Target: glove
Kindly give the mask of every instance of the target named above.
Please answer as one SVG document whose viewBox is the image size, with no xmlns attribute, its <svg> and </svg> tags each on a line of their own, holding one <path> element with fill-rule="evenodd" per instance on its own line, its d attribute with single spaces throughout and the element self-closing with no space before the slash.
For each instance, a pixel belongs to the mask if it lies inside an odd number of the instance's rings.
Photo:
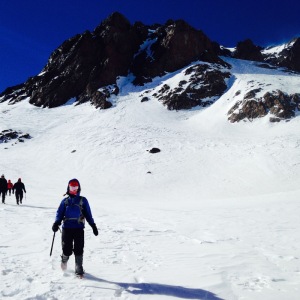
<svg viewBox="0 0 300 300">
<path fill-rule="evenodd" d="M 91 226 L 93 230 L 94 235 L 97 236 L 98 236 L 98 230 L 95 223 L 94 222 Z"/>
<path fill-rule="evenodd" d="M 55 222 L 52 227 L 53 232 L 57 232 L 59 227 L 59 223 L 57 222 Z"/>
</svg>

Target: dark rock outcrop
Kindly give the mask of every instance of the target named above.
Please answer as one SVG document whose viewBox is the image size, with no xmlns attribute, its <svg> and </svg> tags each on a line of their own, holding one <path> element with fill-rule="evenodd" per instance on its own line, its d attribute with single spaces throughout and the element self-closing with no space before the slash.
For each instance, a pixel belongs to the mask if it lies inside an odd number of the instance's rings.
<svg viewBox="0 0 300 300">
<path fill-rule="evenodd" d="M 2 130 L 4 131 L 0 132 L 0 142 L 7 143 L 13 140 L 17 139 L 18 142 L 24 142 L 24 139 L 30 139 L 32 138 L 28 133 L 23 135 L 21 131 L 17 131 L 10 129 L 7 130 Z"/>
<path fill-rule="evenodd" d="M 215 53 L 210 40 L 201 30 L 197 30 L 184 21 L 182 20 L 172 21 L 174 20 L 168 20 L 164 26 L 157 27 L 156 31 L 152 33 L 147 41 L 148 45 L 145 45 L 136 56 L 130 69 L 130 70 L 136 77 L 133 83 L 136 85 L 143 85 L 147 82 L 151 82 L 154 77 L 163 75 L 167 72 L 173 72 L 186 66 L 192 62 L 200 58 L 200 55 L 206 53 L 209 58 L 210 62 L 218 62 L 222 61 Z"/>
<path fill-rule="evenodd" d="M 177 87 L 172 89 L 166 84 L 163 85 L 158 92 L 152 95 L 158 99 L 171 110 L 189 109 L 199 105 L 205 107 L 215 102 L 211 99 L 206 101 L 205 98 L 209 98 L 221 96 L 227 88 L 225 81 L 226 78 L 230 78 L 231 74 L 228 72 L 223 72 L 206 64 L 197 64 L 190 67 L 185 70 L 185 75 L 191 75 L 188 82 L 185 80 L 180 81 Z"/>
<path fill-rule="evenodd" d="M 250 120 L 266 116 L 269 113 L 275 116 L 270 118 L 270 122 L 277 122 L 284 119 L 289 119 L 295 116 L 296 109 L 300 110 L 300 94 L 296 94 L 288 95 L 279 90 L 265 93 L 263 97 L 255 98 L 256 93 L 259 92 L 259 89 L 248 92 L 244 97 L 244 100 L 236 102 L 234 106 L 230 109 L 228 113 L 230 122 L 234 123 L 244 119 L 248 119 Z"/>
<path fill-rule="evenodd" d="M 240 59 L 254 61 L 263 62 L 264 60 L 264 58 L 261 52 L 262 48 L 263 47 L 257 46 L 256 47 L 250 39 L 248 39 L 240 43 L 239 41 L 237 44 L 236 51 L 234 52 L 232 56 L 235 58 Z"/>
<path fill-rule="evenodd" d="M 26 82 L 20 85 L 6 89 L 0 96 L 0 102 L 9 101 L 9 105 L 28 98 L 30 103 L 37 106 L 53 108 L 64 104 L 69 100 L 75 98 L 77 104 L 89 101 L 98 108 L 105 109 L 111 107 L 112 103 L 108 100 L 112 94 L 118 94 L 119 90 L 116 84 L 118 76 L 128 76 L 128 70 L 134 74 L 136 78 L 133 83 L 137 85 L 141 85 L 152 80 L 154 77 L 163 75 L 167 72 L 172 72 L 184 67 L 197 59 L 211 63 L 216 63 L 226 66 L 225 62 L 218 57 L 216 52 L 220 50 L 216 44 L 212 45 L 210 40 L 201 30 L 197 30 L 182 20 L 168 20 L 165 25 L 155 24 L 151 26 L 147 26 L 140 22 L 136 22 L 132 25 L 122 14 L 115 12 L 105 20 L 92 32 L 87 31 L 82 34 L 78 34 L 66 41 L 52 53 L 46 65 L 40 74 L 34 77 L 30 77 Z M 114 92 L 108 87 L 114 86 Z"/>
<path fill-rule="evenodd" d="M 76 97 L 76 102 L 81 103 L 90 100 L 96 107 L 107 108 L 111 106 L 111 103 L 106 101 L 108 94 L 103 93 L 98 91 L 99 88 L 115 84 L 117 76 L 126 76 L 133 59 L 135 53 L 137 53 L 141 44 L 147 37 L 148 29 L 141 23 L 136 23 L 132 26 L 125 17 L 119 13 L 115 12 L 100 24 L 92 33 L 88 31 L 82 34 L 78 34 L 66 41 L 57 49 L 52 53 L 46 65 L 40 74 L 34 77 L 29 78 L 25 83 L 18 86 L 6 89 L 0 96 L 0 102 L 9 100 L 10 105 L 27 97 L 30 98 L 29 102 L 37 106 L 50 107 L 48 108 L 59 106 L 66 103 L 70 99 Z"/>
</svg>

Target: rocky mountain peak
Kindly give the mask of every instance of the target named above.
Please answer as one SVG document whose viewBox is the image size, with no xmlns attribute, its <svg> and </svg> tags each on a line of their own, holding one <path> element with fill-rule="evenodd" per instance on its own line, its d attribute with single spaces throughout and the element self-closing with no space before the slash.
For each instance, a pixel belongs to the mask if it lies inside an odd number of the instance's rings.
<svg viewBox="0 0 300 300">
<path fill-rule="evenodd" d="M 236 51 L 233 53 L 233 57 L 239 59 L 249 60 L 254 61 L 263 62 L 264 60 L 264 58 L 261 52 L 262 48 L 263 47 L 257 46 L 255 46 L 252 41 L 253 40 L 247 39 L 245 40 L 237 43 Z"/>
<path fill-rule="evenodd" d="M 275 69 L 279 67 L 284 67 L 291 71 L 300 72 L 300 38 L 295 38 L 283 45 L 265 48 L 256 45 L 249 39 L 239 42 L 234 52 L 230 49 L 211 41 L 202 31 L 193 27 L 183 20 L 167 20 L 164 25 L 158 24 L 146 25 L 139 21 L 131 24 L 127 18 L 118 12 L 114 12 L 105 19 L 92 32 L 88 30 L 65 41 L 56 49 L 52 53 L 47 63 L 40 74 L 29 78 L 26 82 L 16 86 L 7 88 L 0 96 L 0 103 L 6 101 L 11 105 L 27 98 L 32 105 L 53 108 L 64 104 L 71 99 L 75 99 L 77 105 L 88 101 L 97 108 L 106 109 L 112 106 L 110 99 L 112 95 L 118 95 L 117 78 L 131 74 L 135 77 L 132 81 L 134 86 L 142 86 L 151 82 L 158 77 L 177 71 L 181 73 L 179 82 L 159 85 L 147 92 L 160 101 L 170 110 L 189 109 L 195 106 L 205 107 L 214 103 L 228 88 L 228 83 L 232 76 L 230 72 L 231 66 L 219 56 L 225 56 L 239 59 L 266 63 L 256 65 L 261 68 Z M 271 112 L 278 119 L 292 118 L 299 107 L 299 94 L 295 93 L 284 97 L 279 93 L 271 91 L 271 96 L 260 95 L 260 83 L 257 87 L 252 89 L 229 110 L 229 118 L 231 122 L 265 116 Z M 149 95 L 145 92 L 141 102 L 149 101 Z"/>
<path fill-rule="evenodd" d="M 130 29 L 131 25 L 129 21 L 125 16 L 118 12 L 114 12 L 101 22 L 101 24 L 94 29 L 93 34 L 94 36 L 99 34 L 107 27 L 114 27 L 121 31 L 126 31 Z"/>
</svg>

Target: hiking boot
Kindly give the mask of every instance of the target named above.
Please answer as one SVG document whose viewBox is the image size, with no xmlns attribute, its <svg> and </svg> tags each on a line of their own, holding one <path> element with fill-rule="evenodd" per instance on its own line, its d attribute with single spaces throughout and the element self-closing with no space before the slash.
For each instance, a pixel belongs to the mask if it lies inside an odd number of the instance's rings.
<svg viewBox="0 0 300 300">
<path fill-rule="evenodd" d="M 19 205 L 19 202 L 17 202 L 17 205 Z"/>
<path fill-rule="evenodd" d="M 22 201 L 19 202 L 22 204 Z"/>
<path fill-rule="evenodd" d="M 61 268 L 62 270 L 66 270 L 67 268 L 67 264 L 69 257 L 70 256 L 65 256 L 63 253 L 61 256 Z"/>
<path fill-rule="evenodd" d="M 84 274 L 83 265 L 82 267 L 83 259 L 83 255 L 75 255 L 75 273 L 78 277 L 79 276 Z"/>
</svg>

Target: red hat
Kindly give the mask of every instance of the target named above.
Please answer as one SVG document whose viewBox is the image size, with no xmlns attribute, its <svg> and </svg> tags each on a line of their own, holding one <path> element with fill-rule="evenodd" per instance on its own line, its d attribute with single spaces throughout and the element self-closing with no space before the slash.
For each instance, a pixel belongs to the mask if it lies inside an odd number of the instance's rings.
<svg viewBox="0 0 300 300">
<path fill-rule="evenodd" d="M 21 178 L 19 178 L 18 181 L 21 181 Z"/>
<path fill-rule="evenodd" d="M 76 181 L 74 180 L 69 182 L 69 186 L 79 186 L 79 183 Z"/>
</svg>

